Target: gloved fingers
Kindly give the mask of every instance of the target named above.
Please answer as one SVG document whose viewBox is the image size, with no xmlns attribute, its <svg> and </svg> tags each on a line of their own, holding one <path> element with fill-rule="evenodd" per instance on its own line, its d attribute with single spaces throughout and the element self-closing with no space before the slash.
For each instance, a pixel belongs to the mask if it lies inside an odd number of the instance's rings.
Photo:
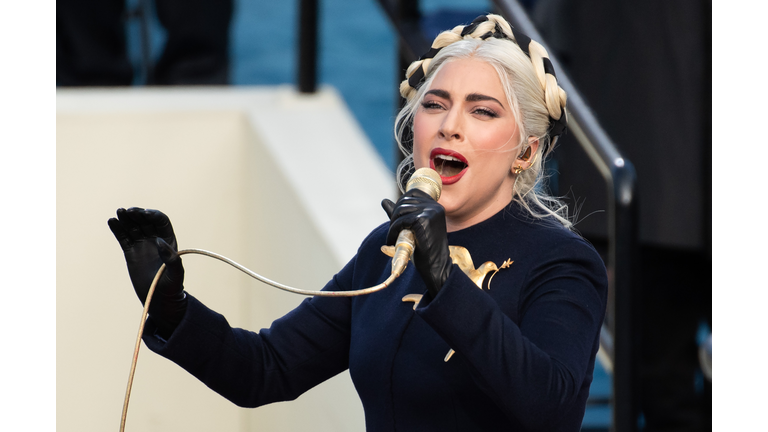
<svg viewBox="0 0 768 432">
<path fill-rule="evenodd" d="M 176 240 L 172 225 L 169 218 L 165 214 L 158 210 L 146 209 L 144 213 L 145 217 L 152 225 L 155 235 L 164 239 L 170 246 L 176 250 L 177 248 Z"/>
<path fill-rule="evenodd" d="M 154 225 L 148 217 L 148 210 L 137 207 L 132 207 L 127 210 L 127 214 L 130 218 L 138 227 L 143 238 L 153 238 L 158 236 Z"/>
<path fill-rule="evenodd" d="M 381 205 L 390 220 L 392 219 L 392 215 L 395 208 L 395 203 L 388 199 L 384 199 L 381 201 Z"/>
<path fill-rule="evenodd" d="M 167 266 L 171 265 L 181 258 L 180 257 L 177 252 L 165 240 L 160 237 L 156 237 L 156 243 L 157 247 L 159 256 L 163 263 Z"/>
<path fill-rule="evenodd" d="M 390 221 L 393 222 L 409 214 L 413 213 L 417 213 L 421 211 L 421 205 L 406 202 L 402 204 L 402 202 L 394 207 L 392 214 L 390 217 Z"/>
<path fill-rule="evenodd" d="M 128 234 L 129 239 L 133 242 L 159 237 L 163 238 L 172 248 L 177 249 L 176 241 L 172 226 L 168 217 L 163 213 L 157 210 L 134 207 L 127 209 L 118 209 L 118 218 Z"/>
<path fill-rule="evenodd" d="M 426 193 L 418 189 L 412 189 L 407 191 L 402 195 L 400 197 L 396 203 L 396 205 L 400 205 L 404 201 L 412 201 L 437 202 Z"/>
<path fill-rule="evenodd" d="M 129 249 L 133 244 L 133 242 L 130 237 L 127 231 L 121 222 L 116 218 L 109 218 L 108 221 L 108 225 L 111 231 L 119 243 L 122 249 L 125 250 Z"/>
<path fill-rule="evenodd" d="M 423 213 L 428 210 L 433 209 L 442 209 L 442 206 L 430 198 L 428 197 L 413 197 L 403 196 L 398 201 L 392 210 L 391 221 L 412 213 Z"/>
<path fill-rule="evenodd" d="M 438 217 L 443 210 L 442 206 L 423 191 L 416 189 L 412 189 L 403 194 L 393 206 L 390 216 L 390 228 L 387 237 L 387 245 L 394 245 L 400 232 L 404 229 L 411 229 L 415 233 L 420 230 L 423 234 L 424 228 L 416 225 L 427 223 L 425 219 L 429 219 L 433 217 Z"/>
<path fill-rule="evenodd" d="M 149 217 L 150 210 L 144 209 L 138 209 L 134 212 L 129 212 L 129 214 L 139 226 L 142 232 L 146 238 L 153 238 L 158 236 L 156 228 L 154 224 Z"/>
<path fill-rule="evenodd" d="M 425 192 L 418 189 L 411 189 L 403 194 L 398 201 L 398 204 L 409 202 L 410 203 L 420 203 L 425 205 L 434 204 L 438 202 Z"/>
<path fill-rule="evenodd" d="M 421 199 L 431 198 L 425 193 L 417 189 L 414 189 L 407 192 L 399 198 L 397 203 L 392 202 L 391 200 L 387 199 L 382 200 L 381 205 L 387 214 L 390 219 L 392 219 L 393 213 L 395 211 L 396 207 L 401 205 L 404 203 L 413 203 L 420 202 Z"/>
<path fill-rule="evenodd" d="M 436 235 L 440 235 L 445 236 L 445 231 L 444 224 L 437 224 L 432 221 L 436 218 L 444 217 L 440 212 L 432 209 L 423 209 L 419 212 L 414 212 L 395 219 L 391 224 L 387 239 L 387 244 L 394 244 L 399 234 L 404 229 L 410 229 L 414 235 L 414 239 L 417 247 L 422 248 L 430 243 L 432 238 Z"/>
<path fill-rule="evenodd" d="M 415 188 L 405 192 L 403 195 L 404 198 L 410 197 L 424 199 L 428 199 L 428 200 L 436 202 L 430 195 L 423 191 Z"/>
<path fill-rule="evenodd" d="M 161 238 L 157 236 L 156 242 L 158 253 L 166 268 L 161 278 L 164 282 L 172 284 L 180 287 L 183 282 L 184 270 L 182 265 L 181 258 L 175 250 L 166 242 Z"/>
<path fill-rule="evenodd" d="M 142 229 L 140 225 L 142 219 L 139 214 L 143 209 L 134 207 L 127 209 L 118 209 L 118 218 L 125 228 L 133 242 L 146 240 L 147 237 Z"/>
<path fill-rule="evenodd" d="M 387 236 L 386 245 L 394 245 L 401 231 L 405 229 L 411 229 L 413 225 L 417 223 L 419 213 L 415 212 L 405 213 L 392 219 Z"/>
<path fill-rule="evenodd" d="M 427 197 L 432 203 L 428 202 L 423 198 L 412 197 L 403 195 L 395 204 L 390 215 L 390 220 L 393 221 L 411 213 L 419 212 L 426 206 L 432 204 L 436 204 L 434 201 Z"/>
</svg>

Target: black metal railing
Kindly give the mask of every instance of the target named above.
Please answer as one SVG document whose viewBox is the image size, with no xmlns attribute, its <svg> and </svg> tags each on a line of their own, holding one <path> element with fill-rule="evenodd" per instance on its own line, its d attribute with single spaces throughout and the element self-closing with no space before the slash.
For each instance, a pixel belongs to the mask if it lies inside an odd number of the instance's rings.
<svg viewBox="0 0 768 432">
<path fill-rule="evenodd" d="M 549 48 L 521 5 L 515 0 L 494 0 L 495 5 L 512 26 L 543 45 L 550 54 L 550 58 L 558 75 L 558 84 L 568 93 L 568 128 L 605 180 L 608 192 L 608 250 L 609 300 L 606 320 L 601 337 L 602 349 L 606 350 L 610 359 L 613 376 L 613 397 L 612 430 L 618 432 L 636 431 L 640 412 L 639 403 L 639 316 L 637 308 L 640 303 L 635 267 L 637 262 L 637 214 L 636 176 L 633 164 L 622 155 L 599 123 L 581 95 Z"/>
</svg>

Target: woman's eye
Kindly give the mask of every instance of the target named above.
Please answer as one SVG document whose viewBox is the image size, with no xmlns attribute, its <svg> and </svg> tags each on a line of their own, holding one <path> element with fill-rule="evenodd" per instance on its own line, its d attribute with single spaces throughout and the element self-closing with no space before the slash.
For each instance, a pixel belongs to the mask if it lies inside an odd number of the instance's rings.
<svg viewBox="0 0 768 432">
<path fill-rule="evenodd" d="M 473 113 L 481 115 L 487 117 L 491 118 L 495 118 L 499 116 L 494 111 L 487 108 L 478 108 L 473 111 Z"/>
<path fill-rule="evenodd" d="M 422 107 L 427 110 L 440 109 L 442 109 L 442 105 L 436 102 L 432 101 L 425 101 L 423 102 L 422 103 Z"/>
</svg>

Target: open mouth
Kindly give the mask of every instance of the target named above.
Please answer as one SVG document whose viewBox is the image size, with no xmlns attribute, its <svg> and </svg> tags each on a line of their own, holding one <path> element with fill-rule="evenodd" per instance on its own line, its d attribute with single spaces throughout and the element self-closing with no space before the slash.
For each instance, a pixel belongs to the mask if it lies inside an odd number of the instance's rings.
<svg viewBox="0 0 768 432">
<path fill-rule="evenodd" d="M 440 148 L 434 148 L 430 155 L 430 166 L 439 174 L 444 185 L 452 184 L 460 180 L 465 173 L 469 165 L 464 156 L 457 152 Z"/>
<path fill-rule="evenodd" d="M 468 165 L 456 157 L 445 155 L 438 155 L 433 158 L 434 170 L 442 177 L 452 177 L 458 174 L 468 166 Z"/>
</svg>

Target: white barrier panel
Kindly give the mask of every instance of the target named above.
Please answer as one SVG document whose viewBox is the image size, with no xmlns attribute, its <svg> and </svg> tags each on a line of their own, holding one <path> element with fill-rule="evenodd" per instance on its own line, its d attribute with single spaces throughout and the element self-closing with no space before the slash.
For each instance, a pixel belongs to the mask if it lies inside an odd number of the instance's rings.
<svg viewBox="0 0 768 432">
<path fill-rule="evenodd" d="M 384 198 L 395 199 L 394 180 L 335 91 L 329 87 L 312 96 L 297 95 L 289 86 L 259 87 L 68 90 L 57 90 L 57 429 L 61 431 L 103 431 L 118 428 L 141 306 L 131 287 L 121 250 L 105 223 L 118 207 L 138 206 L 163 210 L 172 220 L 180 248 L 200 248 L 220 253 L 271 279 L 304 289 L 320 289 L 354 254 L 361 240 L 376 226 L 387 220 L 378 203 Z M 290 402 L 274 404 L 253 410 L 235 407 L 174 364 L 142 347 L 127 419 L 126 431 L 364 431 L 364 413 L 347 371 Z M 258 331 L 297 305 L 304 297 L 286 293 L 260 283 L 222 263 L 203 256 L 186 255 L 185 288 L 211 308 L 225 315 L 232 325 Z"/>
</svg>

